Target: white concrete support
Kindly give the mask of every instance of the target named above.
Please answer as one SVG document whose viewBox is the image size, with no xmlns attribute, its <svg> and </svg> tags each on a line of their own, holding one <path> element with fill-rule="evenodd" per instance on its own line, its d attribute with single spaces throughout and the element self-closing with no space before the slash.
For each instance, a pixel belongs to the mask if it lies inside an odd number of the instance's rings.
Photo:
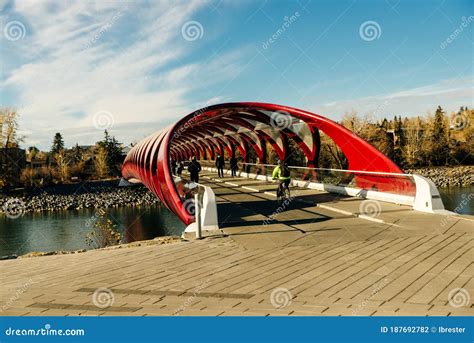
<svg viewBox="0 0 474 343">
<path fill-rule="evenodd" d="M 211 187 L 205 186 L 204 191 L 202 205 L 201 216 L 202 228 L 206 231 L 219 230 L 218 222 L 217 207 L 215 195 Z"/>
<path fill-rule="evenodd" d="M 445 210 L 440 194 L 435 184 L 429 179 L 419 175 L 412 175 L 415 181 L 416 187 L 416 193 L 413 205 L 413 209 L 419 211 L 433 213 L 440 211 L 441 213 Z"/>
<path fill-rule="evenodd" d="M 199 201 L 199 195 L 200 194 L 196 193 L 194 199 L 195 205 L 195 209 L 196 227 L 196 239 L 201 239 L 202 237 L 202 232 L 201 213 L 201 207 Z"/>
<path fill-rule="evenodd" d="M 217 210 L 217 206 L 214 192 L 210 187 L 199 185 L 199 187 L 204 187 L 204 192 L 202 198 L 202 203 L 199 202 L 199 195 L 196 193 L 195 198 L 196 222 L 189 224 L 183 234 L 185 238 L 187 233 L 194 233 L 196 238 L 201 238 L 203 232 L 215 231 L 219 231 Z"/>
</svg>

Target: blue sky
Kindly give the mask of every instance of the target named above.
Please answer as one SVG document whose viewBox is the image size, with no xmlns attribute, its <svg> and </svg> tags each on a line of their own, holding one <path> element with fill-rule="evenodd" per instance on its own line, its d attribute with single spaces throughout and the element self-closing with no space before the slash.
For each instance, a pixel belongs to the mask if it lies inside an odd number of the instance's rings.
<svg viewBox="0 0 474 343">
<path fill-rule="evenodd" d="M 129 143 L 165 126 L 182 116 L 208 104 L 235 101 L 260 101 L 294 106 L 338 120 L 346 113 L 353 111 L 379 118 L 383 117 L 424 115 L 440 105 L 450 112 L 462 105 L 473 106 L 473 58 L 474 6 L 472 1 L 314 1 L 303 0 L 293 1 L 87 1 L 0 1 L 0 105 L 16 107 L 20 114 L 20 125 L 26 144 L 48 149 L 55 131 L 62 132 L 67 145 L 91 144 L 100 139 L 105 127 L 122 142 Z"/>
</svg>

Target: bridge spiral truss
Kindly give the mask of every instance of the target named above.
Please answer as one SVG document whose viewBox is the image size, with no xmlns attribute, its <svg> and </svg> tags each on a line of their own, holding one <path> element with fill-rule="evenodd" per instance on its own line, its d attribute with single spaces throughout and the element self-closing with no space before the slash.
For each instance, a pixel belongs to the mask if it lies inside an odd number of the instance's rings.
<svg viewBox="0 0 474 343">
<path fill-rule="evenodd" d="M 288 137 L 292 138 L 306 156 L 308 168 L 317 167 L 320 148 L 320 130 L 333 140 L 348 159 L 348 170 L 384 172 L 389 173 L 403 173 L 397 165 L 371 145 L 344 127 L 322 116 L 302 110 L 280 105 L 261 103 L 228 103 L 206 107 L 189 114 L 171 126 L 147 137 L 133 147 L 126 157 L 122 167 L 122 176 L 127 180 L 134 182 L 140 181 L 158 197 L 162 200 L 166 207 L 173 212 L 187 225 L 194 222 L 194 216 L 187 211 L 176 188 L 171 170 L 171 160 L 187 160 L 195 155 L 199 159 L 214 159 L 217 154 L 223 155 L 225 150 L 231 156 L 238 150 L 244 162 L 247 162 L 249 149 L 253 149 L 260 163 L 266 163 L 266 142 L 270 143 L 279 158 L 283 161 L 290 152 L 288 146 Z M 375 189 L 379 191 L 405 190 L 413 193 L 414 185 L 406 179 L 388 178 L 378 174 L 370 176 L 355 176 L 357 186 L 366 189 Z"/>
</svg>

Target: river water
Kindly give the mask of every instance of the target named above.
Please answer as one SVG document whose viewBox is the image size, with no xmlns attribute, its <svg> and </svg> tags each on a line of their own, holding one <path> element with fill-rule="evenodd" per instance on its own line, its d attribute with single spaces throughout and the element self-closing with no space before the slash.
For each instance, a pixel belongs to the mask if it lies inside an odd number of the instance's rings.
<svg viewBox="0 0 474 343">
<path fill-rule="evenodd" d="M 10 219 L 0 214 L 0 256 L 13 255 L 20 255 L 34 251 L 76 250 L 88 248 L 85 237 L 87 233 L 91 231 L 91 223 L 95 216 L 95 211 L 90 209 L 78 210 L 36 213 L 27 213 L 18 219 Z M 181 235 L 185 227 L 174 214 L 161 205 L 145 207 L 133 207 L 111 208 L 107 209 L 107 215 L 114 223 L 117 229 L 122 235 L 122 239 L 124 243 L 155 238 L 156 236 Z M 474 214 L 474 201 L 473 197 L 474 187 L 439 189 L 446 208 L 464 214 Z"/>
<path fill-rule="evenodd" d="M 92 224 L 96 216 L 95 210 L 89 209 L 64 211 L 27 213 L 17 219 L 10 219 L 0 214 L 0 256 L 10 255 L 14 254 L 19 255 L 34 251 L 40 251 L 45 252 L 59 250 L 76 250 L 89 248 L 86 242 L 86 234 L 92 230 Z M 110 208 L 106 210 L 106 215 L 116 226 L 116 230 L 122 234 L 122 243 L 151 239 L 160 236 L 175 235 L 179 236 L 184 230 L 185 226 L 176 216 L 161 205 L 155 205 L 146 207 L 132 207 Z"/>
</svg>

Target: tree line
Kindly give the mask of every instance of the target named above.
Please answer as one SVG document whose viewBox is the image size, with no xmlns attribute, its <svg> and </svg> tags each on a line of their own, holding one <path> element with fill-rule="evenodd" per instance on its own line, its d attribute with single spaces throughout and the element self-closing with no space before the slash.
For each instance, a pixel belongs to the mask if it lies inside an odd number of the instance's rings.
<svg viewBox="0 0 474 343">
<path fill-rule="evenodd" d="M 396 116 L 392 119 L 375 119 L 369 115 L 360 115 L 356 112 L 346 113 L 339 123 L 375 147 L 395 162 L 403 169 L 437 166 L 472 165 L 474 161 L 472 153 L 474 149 L 474 111 L 462 106 L 457 112 L 447 115 L 439 105 L 434 114 L 430 113 L 424 116 L 406 117 Z M 320 136 L 321 141 L 318 167 L 325 168 L 348 169 L 348 161 L 340 149 L 333 140 L 321 131 Z M 288 164 L 296 166 L 306 166 L 306 158 L 296 142 L 291 137 L 287 137 L 289 148 Z M 276 164 L 278 156 L 270 143 L 266 143 L 266 148 L 268 155 L 267 161 L 271 164 Z M 248 155 L 250 162 L 256 163 L 258 159 L 254 151 L 250 148 Z"/>
<path fill-rule="evenodd" d="M 123 159 L 122 144 L 105 130 L 103 139 L 92 146 L 81 146 L 77 143 L 70 149 L 65 148 L 62 134 L 58 132 L 54 135 L 50 151 L 41 151 L 33 145 L 27 149 L 25 156 L 28 161 L 21 161 L 21 153 L 20 144 L 24 141 L 24 137 L 18 134 L 18 114 L 14 109 L 6 108 L 0 108 L 0 188 L 6 188 L 18 186 L 33 187 L 67 183 L 77 180 L 83 180 L 87 179 L 94 180 L 119 177 Z"/>
<path fill-rule="evenodd" d="M 474 110 L 464 107 L 448 115 L 439 105 L 434 114 L 414 117 L 406 117 L 396 116 L 392 119 L 377 120 L 369 115 L 360 115 L 355 112 L 344 115 L 341 124 L 374 146 L 403 168 L 434 166 L 467 165 L 474 165 L 474 158 L 472 154 L 474 150 Z M 48 165 L 37 168 L 27 167 L 18 172 L 18 150 L 25 137 L 18 134 L 18 112 L 9 108 L 0 108 L 0 188 L 21 184 L 25 186 L 37 186 L 70 182 L 71 178 L 90 179 L 101 179 L 120 176 L 120 169 L 123 158 L 122 144 L 105 130 L 103 139 L 86 149 L 77 144 L 70 149 L 65 149 L 62 133 L 55 133 L 50 151 L 44 152 L 32 146 L 27 149 L 29 159 L 48 160 Z M 343 153 L 330 138 L 321 131 L 321 141 L 319 167 L 347 169 L 347 161 Z M 305 166 L 306 162 L 304 155 L 295 142 L 289 137 L 290 151 L 289 164 Z M 277 157 L 270 144 L 267 144 L 268 162 L 274 163 Z M 249 153 L 251 161 L 257 158 L 251 149 Z"/>
</svg>

